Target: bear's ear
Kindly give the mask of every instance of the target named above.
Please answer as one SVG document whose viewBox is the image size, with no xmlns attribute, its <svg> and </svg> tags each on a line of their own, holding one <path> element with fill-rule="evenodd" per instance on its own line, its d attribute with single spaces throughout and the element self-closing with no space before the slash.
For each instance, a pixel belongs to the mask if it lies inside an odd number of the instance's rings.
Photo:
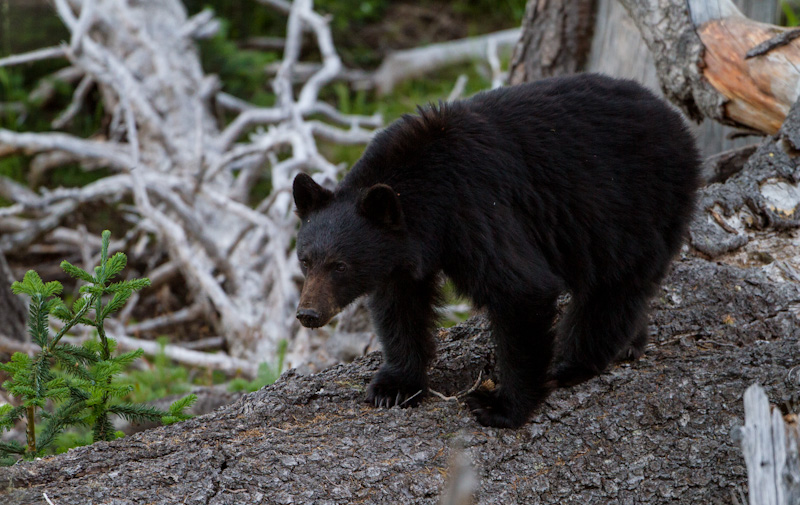
<svg viewBox="0 0 800 505">
<path fill-rule="evenodd" d="M 299 173 L 295 178 L 293 184 L 293 193 L 298 216 L 303 219 L 315 210 L 319 209 L 329 202 L 333 197 L 333 193 L 319 185 L 308 175 L 304 173 Z"/>
<path fill-rule="evenodd" d="M 359 209 L 362 215 L 379 225 L 394 230 L 402 230 L 405 226 L 402 208 L 400 201 L 396 193 L 390 186 L 383 184 L 376 184 L 369 188 L 362 198 Z"/>
</svg>

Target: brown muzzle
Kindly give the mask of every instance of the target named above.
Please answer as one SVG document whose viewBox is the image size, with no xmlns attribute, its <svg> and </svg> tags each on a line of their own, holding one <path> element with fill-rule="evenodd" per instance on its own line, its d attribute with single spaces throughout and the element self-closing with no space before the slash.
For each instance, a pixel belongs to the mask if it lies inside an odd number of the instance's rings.
<svg viewBox="0 0 800 505">
<path fill-rule="evenodd" d="M 310 328 L 316 328 L 326 325 L 341 309 L 336 304 L 333 292 L 333 287 L 329 279 L 323 276 L 309 275 L 304 283 L 296 316 L 303 326 Z"/>
</svg>

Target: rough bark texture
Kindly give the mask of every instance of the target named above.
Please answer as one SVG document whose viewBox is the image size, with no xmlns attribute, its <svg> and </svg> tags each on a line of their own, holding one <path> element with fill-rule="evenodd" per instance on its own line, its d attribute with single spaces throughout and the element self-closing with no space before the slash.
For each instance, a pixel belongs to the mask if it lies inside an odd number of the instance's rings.
<svg viewBox="0 0 800 505">
<path fill-rule="evenodd" d="M 510 82 L 515 83 L 579 71 L 598 72 L 622 78 L 634 79 L 658 93 L 662 92 L 654 57 L 644 40 L 636 24 L 619 0 L 595 0 L 565 13 L 561 13 L 565 2 L 547 2 L 540 0 L 529 0 L 523 24 L 523 34 L 515 50 L 510 69 Z M 752 143 L 752 139 L 728 137 L 738 130 L 707 119 L 694 130 L 703 154 L 708 156 Z M 736 6 L 754 21 L 775 22 L 779 2 L 773 0 L 735 0 Z M 558 20 L 562 14 L 571 26 L 581 27 L 588 24 L 588 28 L 570 31 L 560 29 L 564 24 Z M 660 57 L 681 58 L 672 53 Z"/>
<path fill-rule="evenodd" d="M 591 45 L 594 18 L 595 0 L 529 0 L 522 25 L 524 30 L 514 52 L 510 66 L 509 82 L 513 84 L 559 75 L 574 73 L 582 69 Z"/>
<path fill-rule="evenodd" d="M 746 267 L 760 263 L 780 277 L 800 282 L 800 274 L 794 266 L 800 261 L 800 253 L 795 236 L 800 223 L 798 212 L 800 208 L 800 158 L 796 149 L 792 148 L 793 138 L 800 126 L 800 114 L 790 114 L 778 135 L 765 139 L 748 159 L 743 168 L 726 179 L 708 186 L 702 193 L 699 211 L 690 230 L 690 241 L 695 248 L 711 258 L 723 259 Z"/>
<path fill-rule="evenodd" d="M 478 470 L 477 503 L 729 503 L 731 493 L 744 486 L 746 477 L 741 453 L 729 433 L 743 421 L 742 393 L 751 382 L 763 383 L 773 403 L 789 399 L 795 385 L 787 382 L 792 368 L 800 364 L 797 348 L 800 337 L 795 315 L 800 305 L 800 286 L 792 282 L 770 280 L 761 268 L 742 269 L 689 256 L 676 263 L 654 307 L 652 326 L 654 344 L 639 362 L 619 365 L 606 374 L 574 388 L 557 391 L 528 425 L 515 431 L 479 427 L 461 403 L 430 397 L 417 409 L 374 409 L 363 404 L 364 390 L 381 357 L 377 353 L 309 377 L 287 372 L 277 383 L 206 416 L 169 427 L 153 429 L 122 440 L 71 450 L 67 454 L 0 470 L 0 501 L 7 505 L 43 503 L 43 491 L 58 505 L 114 504 L 235 503 L 435 503 L 445 484 L 453 439 L 459 439 Z M 449 395 L 468 388 L 480 373 L 493 374 L 490 335 L 481 316 L 441 333 L 439 356 L 432 369 L 432 388 Z"/>
</svg>

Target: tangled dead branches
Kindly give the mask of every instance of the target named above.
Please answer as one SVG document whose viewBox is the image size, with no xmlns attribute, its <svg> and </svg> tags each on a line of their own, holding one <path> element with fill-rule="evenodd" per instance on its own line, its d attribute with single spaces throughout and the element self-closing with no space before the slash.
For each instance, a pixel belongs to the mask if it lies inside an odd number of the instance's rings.
<svg viewBox="0 0 800 505">
<path fill-rule="evenodd" d="M 77 162 L 84 167 L 108 167 L 113 173 L 81 188 L 34 191 L 0 177 L 0 194 L 14 203 L 0 210 L 0 250 L 20 255 L 44 242 L 65 245 L 90 262 L 99 251 L 80 224 L 74 225 L 69 217 L 97 201 L 119 209 L 127 233 L 111 245 L 137 258 L 153 258 L 144 274 L 156 284 L 185 283 L 192 306 L 173 313 L 134 322 L 131 316 L 141 299 L 135 297 L 111 326 L 123 346 L 142 346 L 133 333 L 201 319 L 223 337 L 230 355 L 216 354 L 211 366 L 254 375 L 257 362 L 271 359 L 281 339 L 293 339 L 289 361 L 296 361 L 308 351 L 308 338 L 294 321 L 300 272 L 293 257 L 294 220 L 290 190 L 294 175 L 301 170 L 311 173 L 322 185 L 333 186 L 342 169 L 320 155 L 316 142 L 321 139 L 338 143 L 363 144 L 382 122 L 381 117 L 345 115 L 318 99 L 320 90 L 341 71 L 341 63 L 333 43 L 327 19 L 313 11 L 311 0 L 261 0 L 263 4 L 289 15 L 283 60 L 272 83 L 276 98 L 275 107 L 258 107 L 222 92 L 216 76 L 203 74 L 194 40 L 213 35 L 219 26 L 209 10 L 188 19 L 180 0 L 144 0 L 136 3 L 107 0 L 55 0 L 56 10 L 72 36 L 67 44 L 0 60 L 0 67 L 47 58 L 67 58 L 75 89 L 72 102 L 53 123 L 54 130 L 65 125 L 78 113 L 89 91 L 96 87 L 110 119 L 107 135 L 84 139 L 61 132 L 23 133 L 0 129 L 0 156 L 22 152 L 33 155 L 32 166 L 50 167 Z M 293 70 L 299 61 L 304 32 L 312 32 L 323 62 L 296 92 L 292 85 Z M 247 202 L 254 182 L 266 170 L 272 190 L 267 198 L 253 205 Z M 168 354 L 181 362 L 209 364 L 209 355 L 169 345 Z M 218 106 L 238 115 L 222 130 L 213 113 Z"/>
</svg>

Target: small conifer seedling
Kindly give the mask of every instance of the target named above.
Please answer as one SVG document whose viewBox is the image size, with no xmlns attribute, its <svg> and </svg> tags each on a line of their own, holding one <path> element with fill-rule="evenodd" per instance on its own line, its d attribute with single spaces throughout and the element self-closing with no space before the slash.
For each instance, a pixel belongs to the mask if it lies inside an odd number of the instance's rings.
<svg viewBox="0 0 800 505">
<path fill-rule="evenodd" d="M 28 330 L 33 343 L 40 348 L 33 356 L 15 352 L 9 362 L 0 366 L 10 377 L 1 386 L 19 400 L 18 406 L 0 405 L 0 431 L 12 428 L 23 416 L 26 421 L 26 445 L 13 441 L 0 441 L 0 459 L 11 464 L 19 457 L 30 459 L 44 454 L 59 434 L 69 427 L 91 426 L 93 441 L 112 440 L 117 437 L 110 416 L 119 416 L 130 421 L 152 421 L 168 424 L 192 417 L 184 411 L 197 399 L 194 394 L 177 401 L 166 411 L 144 404 L 128 402 L 123 399 L 133 388 L 116 380 L 128 365 L 144 354 L 142 349 L 116 354 L 116 341 L 106 334 L 104 323 L 107 317 L 122 308 L 133 293 L 149 285 L 149 278 L 112 281 L 125 267 L 128 259 L 120 252 L 108 257 L 110 233 L 107 229 L 102 235 L 100 264 L 90 273 L 65 261 L 60 264 L 65 273 L 85 283 L 79 290 L 80 295 L 69 308 L 61 299 L 62 285 L 56 281 L 44 283 L 35 271 L 28 271 L 22 281 L 12 283 L 12 292 L 29 296 Z M 78 324 L 93 327 L 98 338 L 89 340 L 78 346 L 62 341 L 62 337 Z M 65 324 L 52 336 L 49 325 L 49 315 L 57 317 Z"/>
</svg>

